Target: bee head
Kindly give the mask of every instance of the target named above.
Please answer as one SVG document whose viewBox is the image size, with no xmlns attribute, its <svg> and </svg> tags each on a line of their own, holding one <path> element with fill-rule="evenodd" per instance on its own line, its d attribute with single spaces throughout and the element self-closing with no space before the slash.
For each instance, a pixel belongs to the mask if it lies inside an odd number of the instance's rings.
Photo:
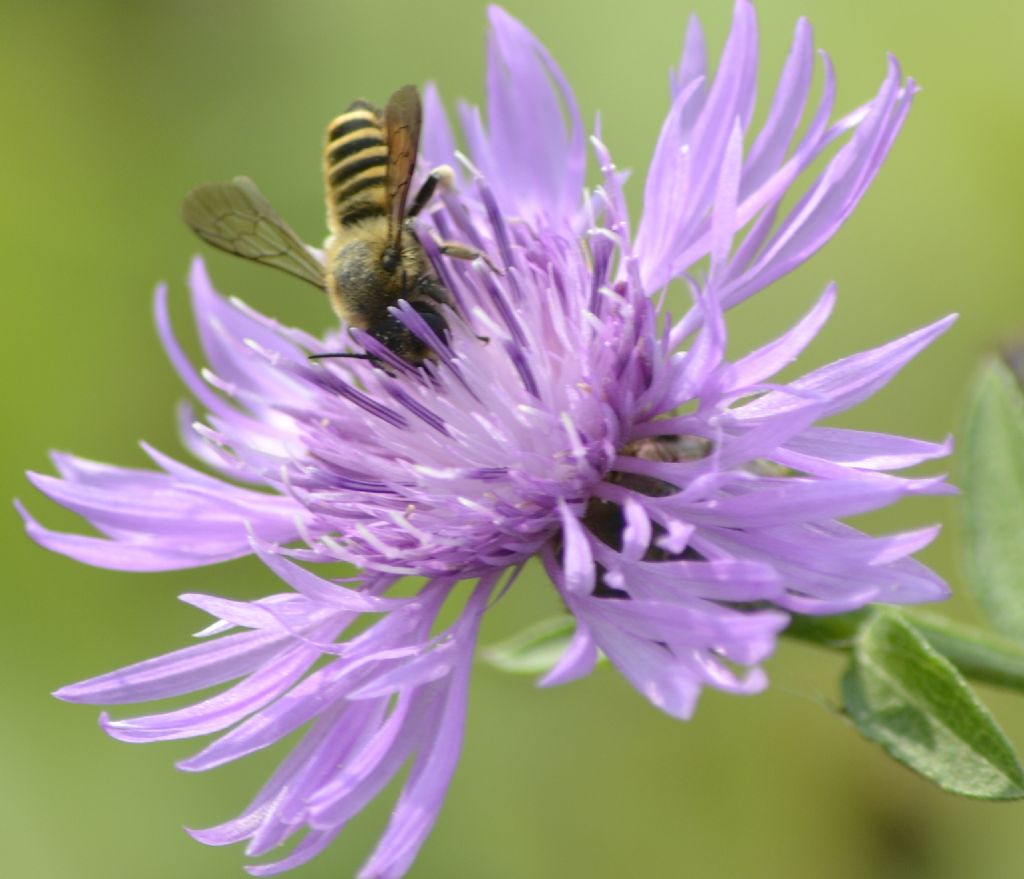
<svg viewBox="0 0 1024 879">
<path fill-rule="evenodd" d="M 431 348 L 413 333 L 398 317 L 390 313 L 368 328 L 369 334 L 398 356 L 410 363 L 419 364 L 433 356 Z M 437 338 L 443 342 L 447 340 L 449 329 L 447 322 L 432 305 L 422 302 L 413 302 L 409 305 L 415 311 Z"/>
<path fill-rule="evenodd" d="M 415 302 L 410 304 L 414 311 L 422 318 L 424 322 L 439 340 L 443 342 L 447 342 L 449 331 L 449 326 L 444 318 L 433 306 L 428 303 L 422 302 Z"/>
</svg>

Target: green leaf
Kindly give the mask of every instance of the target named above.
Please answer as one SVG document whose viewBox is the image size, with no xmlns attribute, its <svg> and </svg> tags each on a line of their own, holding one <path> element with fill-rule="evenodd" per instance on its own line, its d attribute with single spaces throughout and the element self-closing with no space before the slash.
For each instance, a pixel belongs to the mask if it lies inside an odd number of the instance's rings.
<svg viewBox="0 0 1024 879">
<path fill-rule="evenodd" d="M 842 681 L 844 709 L 864 736 L 879 743 L 891 756 L 950 792 L 984 799 L 1015 799 L 1024 797 L 1024 772 L 1009 741 L 954 667 L 926 643 L 925 639 L 895 613 L 882 612 L 863 629 L 854 649 L 853 659 Z"/>
<path fill-rule="evenodd" d="M 992 361 L 983 372 L 968 407 L 963 438 L 963 463 L 965 564 L 970 584 L 984 613 L 995 628 L 1005 634 L 1024 640 L 1024 398 L 1012 372 L 1001 361 Z"/>
<path fill-rule="evenodd" d="M 962 675 L 971 680 L 1024 691 L 1024 645 L 1020 641 L 1003 636 L 986 627 L 982 628 L 961 623 L 918 608 L 901 612 L 903 617 L 937 651 L 954 665 Z"/>
<path fill-rule="evenodd" d="M 1004 636 L 991 630 L 958 622 L 918 608 L 900 611 L 901 617 L 923 636 L 930 646 L 952 663 L 961 674 L 972 680 L 1024 691 L 1024 643 Z M 824 617 L 793 615 L 790 624 L 783 633 L 784 637 L 847 652 L 855 645 L 861 628 L 875 618 L 878 609 L 867 607 L 849 613 Z"/>
<path fill-rule="evenodd" d="M 484 649 L 480 654 L 486 662 L 504 671 L 532 675 L 545 673 L 553 667 L 568 646 L 576 626 L 573 616 L 564 614 L 541 621 L 508 639 Z"/>
</svg>

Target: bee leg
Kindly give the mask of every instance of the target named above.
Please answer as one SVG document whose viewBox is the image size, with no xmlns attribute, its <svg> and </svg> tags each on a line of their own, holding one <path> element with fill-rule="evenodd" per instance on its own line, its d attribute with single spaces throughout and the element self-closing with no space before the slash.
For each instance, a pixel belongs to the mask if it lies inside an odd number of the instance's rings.
<svg viewBox="0 0 1024 879">
<path fill-rule="evenodd" d="M 496 274 L 502 274 L 501 270 L 497 267 L 485 253 L 477 249 L 466 245 L 453 242 L 441 242 L 438 246 L 439 252 L 443 255 L 458 259 L 470 261 L 480 259 Z"/>
<path fill-rule="evenodd" d="M 422 211 L 434 194 L 439 184 L 446 189 L 454 188 L 454 173 L 451 167 L 447 165 L 440 165 L 432 171 L 420 187 L 406 213 L 407 218 L 415 217 Z"/>
</svg>

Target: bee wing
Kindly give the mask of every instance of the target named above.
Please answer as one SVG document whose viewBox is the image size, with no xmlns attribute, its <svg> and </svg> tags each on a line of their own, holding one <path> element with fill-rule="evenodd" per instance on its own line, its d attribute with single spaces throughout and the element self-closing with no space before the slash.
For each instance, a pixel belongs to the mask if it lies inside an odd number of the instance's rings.
<svg viewBox="0 0 1024 879">
<path fill-rule="evenodd" d="M 229 182 L 205 183 L 191 190 L 184 199 L 182 213 L 185 222 L 204 241 L 222 250 L 287 272 L 321 289 L 325 288 L 324 269 L 308 250 L 297 234 L 285 223 L 251 180 L 245 177 L 237 177 Z"/>
<path fill-rule="evenodd" d="M 390 98 L 384 112 L 384 128 L 387 151 L 387 190 L 390 236 L 397 244 L 405 217 L 406 202 L 416 162 L 422 117 L 421 103 L 417 88 L 411 84 L 396 91 Z"/>
</svg>

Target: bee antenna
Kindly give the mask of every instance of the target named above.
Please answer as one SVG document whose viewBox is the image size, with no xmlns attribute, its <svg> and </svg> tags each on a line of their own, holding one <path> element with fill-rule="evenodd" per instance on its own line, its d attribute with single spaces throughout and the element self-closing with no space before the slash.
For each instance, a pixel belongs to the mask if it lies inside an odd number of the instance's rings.
<svg viewBox="0 0 1024 879">
<path fill-rule="evenodd" d="M 324 353 L 308 355 L 308 360 L 316 360 L 332 358 L 344 358 L 370 360 L 374 359 L 371 354 L 363 353 L 354 353 L 341 352 L 337 353 Z"/>
</svg>

